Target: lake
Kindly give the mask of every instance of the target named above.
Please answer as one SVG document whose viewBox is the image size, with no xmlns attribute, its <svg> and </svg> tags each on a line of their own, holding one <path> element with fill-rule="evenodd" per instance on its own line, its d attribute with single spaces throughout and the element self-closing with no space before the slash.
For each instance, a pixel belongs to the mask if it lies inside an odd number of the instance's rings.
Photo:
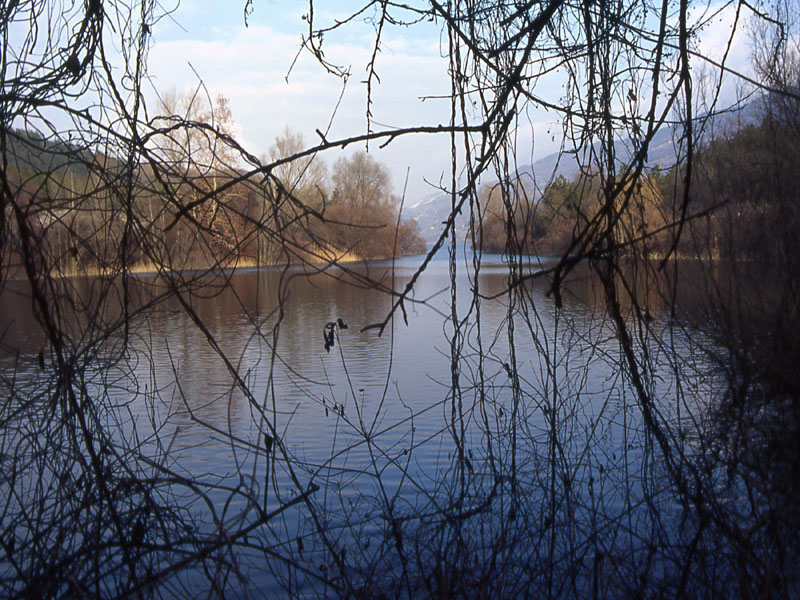
<svg viewBox="0 0 800 600">
<path fill-rule="evenodd" d="M 421 594 L 472 589 L 514 596 L 534 587 L 553 597 L 579 597 L 599 588 L 603 597 L 617 597 L 633 586 L 670 590 L 684 565 L 681 552 L 696 529 L 696 517 L 666 475 L 658 441 L 646 427 L 597 279 L 579 268 L 569 280 L 563 306 L 556 309 L 547 278 L 534 276 L 554 263 L 532 257 L 519 267 L 528 278 L 509 295 L 509 266 L 501 255 L 484 255 L 477 273 L 470 254 L 461 251 L 454 276 L 444 249 L 430 264 L 383 332 L 371 326 L 385 321 L 396 297 L 386 290 L 403 290 L 423 257 L 374 262 L 318 273 L 298 267 L 209 274 L 135 277 L 127 286 L 97 278 L 56 281 L 52 294 L 64 303 L 65 353 L 84 369 L 80 396 L 90 399 L 117 455 L 159 481 L 160 499 L 130 500 L 130 523 L 153 519 L 153 530 L 138 535 L 151 578 L 164 582 L 167 596 L 219 587 L 235 594 L 340 595 L 357 587 L 366 595 L 386 593 L 397 580 Z M 709 337 L 697 328 L 683 327 L 652 281 L 635 279 L 648 319 L 630 322 L 647 390 L 674 449 L 691 457 L 698 452 L 719 387 L 708 360 Z M 4 457 L 25 448 L 36 418 L 51 424 L 44 410 L 20 425 L 7 416 L 29 401 L 47 405 L 59 384 L 50 376 L 55 359 L 32 315 L 24 284 L 8 283 L 0 301 L 6 422 Z M 236 532 L 228 546 L 214 546 L 214 560 L 171 571 L 182 544 L 194 547 L 222 531 Z M 157 520 L 159 503 L 178 505 L 181 523 L 200 538 L 183 539 Z M 53 468 L 32 469 L 17 498 L 4 493 L 4 505 L 13 508 L 28 496 L 37 477 L 56 490 Z M 125 585 L 113 569 L 101 579 L 108 590 Z M 6 561 L 3 579 L 13 589 L 15 576 Z M 18 545 L 30 534 L 17 528 Z"/>
</svg>

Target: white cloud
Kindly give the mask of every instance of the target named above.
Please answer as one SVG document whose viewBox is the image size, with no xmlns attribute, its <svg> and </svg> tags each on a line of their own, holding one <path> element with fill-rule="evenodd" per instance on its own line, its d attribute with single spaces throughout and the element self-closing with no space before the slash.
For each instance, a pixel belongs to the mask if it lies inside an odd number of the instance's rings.
<svg viewBox="0 0 800 600">
<path fill-rule="evenodd" d="M 715 4 L 696 16 L 697 22 L 704 23 L 698 34 L 696 47 L 697 53 L 692 62 L 694 76 L 701 83 L 703 74 L 711 78 L 707 81 L 713 88 L 718 84 L 721 70 L 713 63 L 724 64 L 729 71 L 722 76 L 722 87 L 719 95 L 720 103 L 716 108 L 722 108 L 735 102 L 737 98 L 737 93 L 744 82 L 734 74 L 739 73 L 749 77 L 753 76 L 751 53 L 748 35 L 747 21 L 750 15 L 744 10 L 736 21 L 736 4 Z"/>
<path fill-rule="evenodd" d="M 174 87 L 180 90 L 198 86 L 198 74 L 213 97 L 220 93 L 227 97 L 245 144 L 255 153 L 265 152 L 286 125 L 303 134 L 308 145 L 317 141 L 316 128 L 325 131 L 338 103 L 342 90 L 342 80 L 327 73 L 308 52 L 303 52 L 295 63 L 287 83 L 286 76 L 296 56 L 300 43 L 300 36 L 280 32 L 265 26 L 241 27 L 236 34 L 225 41 L 198 39 L 173 40 L 154 44 L 150 53 L 150 71 L 154 87 L 162 92 Z M 445 60 L 436 53 L 427 52 L 431 47 L 395 44 L 391 50 L 378 53 L 375 69 L 381 81 L 373 80 L 372 110 L 374 121 L 390 128 L 421 124 L 436 125 L 446 122 L 448 102 L 430 100 L 423 102 L 418 98 L 424 93 L 445 93 L 449 87 Z M 366 132 L 366 66 L 372 51 L 368 46 L 349 43 L 325 43 L 325 57 L 333 63 L 352 66 L 352 73 L 337 111 L 329 139 L 350 137 Z M 437 178 L 448 162 L 446 147 L 435 155 L 420 152 L 417 145 L 393 143 L 381 155 L 391 169 L 399 191 L 409 165 L 416 179 L 410 187 L 415 194 L 424 192 L 423 177 Z M 423 141 L 421 147 L 432 150 L 432 144 Z"/>
<path fill-rule="evenodd" d="M 336 114 L 328 139 L 345 138 L 366 132 L 366 65 L 371 57 L 374 26 L 360 21 L 326 36 L 323 48 L 326 60 L 351 69 L 351 76 L 340 102 L 342 80 L 327 73 L 309 52 L 302 52 L 295 62 L 304 29 L 297 8 L 288 9 L 269 2 L 257 11 L 249 28 L 244 28 L 240 15 L 215 18 L 202 14 L 201 4 L 193 4 L 187 18 L 196 26 L 181 34 L 173 26 L 163 42 L 156 36 L 150 55 L 150 69 L 156 89 L 184 89 L 199 84 L 192 65 L 213 96 L 220 93 L 227 95 L 244 144 L 255 153 L 265 152 L 286 126 L 302 133 L 308 145 L 318 142 L 317 129 L 325 131 L 335 110 Z M 374 128 L 447 124 L 449 117 L 449 101 L 440 99 L 420 100 L 423 95 L 448 95 L 447 57 L 443 57 L 439 31 L 434 23 L 405 29 L 386 28 L 375 66 L 381 83 L 375 80 L 372 91 Z M 398 193 L 410 165 L 409 199 L 429 193 L 423 178 L 436 182 L 449 170 L 449 138 L 444 135 L 393 141 L 387 149 L 377 152 L 377 144 L 370 145 L 377 153 L 376 158 L 390 166 Z M 517 132 L 520 163 L 540 158 L 557 148 L 561 128 L 552 126 L 558 115 L 533 109 Z M 702 19 L 714 14 L 696 40 L 699 53 L 720 61 L 733 27 L 733 12 L 712 6 L 696 19 Z M 745 69 L 750 61 L 744 32 L 737 32 L 727 59 L 730 68 Z M 544 96 L 558 87 L 558 78 L 551 78 L 537 86 Z M 331 21 L 333 15 L 318 15 L 320 24 Z M 285 77 L 294 63 L 288 82 Z"/>
</svg>

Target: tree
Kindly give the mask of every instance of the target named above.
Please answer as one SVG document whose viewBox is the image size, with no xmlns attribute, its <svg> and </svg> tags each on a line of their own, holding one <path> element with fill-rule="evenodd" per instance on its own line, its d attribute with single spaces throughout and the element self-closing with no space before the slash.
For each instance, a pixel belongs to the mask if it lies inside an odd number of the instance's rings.
<svg viewBox="0 0 800 600">
<path fill-rule="evenodd" d="M 328 229 L 330 238 L 339 248 L 349 250 L 362 257 L 381 258 L 418 252 L 425 248 L 415 224 L 399 221 L 398 210 L 399 199 L 391 193 L 390 178 L 387 169 L 366 152 L 356 152 L 349 158 L 339 158 L 334 166 L 331 184 L 333 190 L 327 216 L 334 224 Z"/>
<path fill-rule="evenodd" d="M 287 569 L 286 593 L 313 595 L 506 596 L 796 596 L 796 501 L 781 475 L 795 473 L 796 452 L 779 455 L 769 410 L 796 410 L 797 391 L 790 376 L 796 351 L 796 251 L 778 252 L 783 283 L 767 311 L 770 330 L 784 333 L 777 371 L 754 355 L 767 339 L 741 329 L 741 286 L 704 286 L 729 295 L 734 325 L 710 330 L 679 302 L 687 264 L 676 259 L 686 238 L 713 217 L 716 203 L 695 203 L 703 112 L 695 86 L 699 32 L 717 16 L 717 8 L 688 1 L 600 3 L 479 1 L 364 2 L 349 17 L 309 8 L 302 45 L 332 74 L 349 75 L 328 61 L 323 40 L 365 18 L 376 28 L 366 73 L 367 129 L 301 149 L 288 132 L 274 155 L 261 162 L 232 139 L 226 102 L 199 111 L 193 101 L 153 118 L 143 95 L 152 23 L 163 16 L 158 2 L 87 1 L 64 11 L 44 0 L 0 6 L 3 53 L 0 101 L 0 246 L 4 295 L 11 277 L 22 278 L 43 343 L 40 352 L 15 358 L 2 379 L 0 587 L 11 597 L 195 595 L 197 588 L 221 596 L 236 594 L 242 558 L 255 555 Z M 383 434 L 349 418 L 347 459 L 366 449 L 372 461 L 340 472 L 373 477 L 376 494 L 354 507 L 334 492 L 347 482 L 332 474 L 337 455 L 324 465 L 310 464 L 294 453 L 278 424 L 279 340 L 295 264 L 387 294 L 391 304 L 384 320 L 366 328 L 390 336 L 394 318 L 433 301 L 416 297 L 416 283 L 438 250 L 449 249 L 447 334 L 450 377 L 442 397 L 430 401 L 446 413 L 447 425 L 420 443 L 441 444 L 430 487 L 420 485 L 410 456 L 386 444 Z M 189 406 L 182 407 L 201 428 L 251 457 L 254 465 L 213 481 L 185 468 L 170 452 L 178 432 L 135 419 L 131 406 L 140 401 L 151 416 L 180 397 L 183 381 L 176 367 L 169 382 L 139 381 L 133 364 L 163 360 L 147 351 L 148 320 L 159 310 L 178 311 L 193 323 L 248 409 L 255 437 L 245 440 L 207 423 Z M 318 248 L 355 249 L 371 256 L 393 256 L 403 230 L 385 170 L 364 152 L 335 162 L 331 199 L 319 207 L 304 197 L 289 166 L 355 143 L 390 143 L 399 137 L 445 134 L 451 142 L 450 211 L 430 252 L 400 288 L 348 266 Z M 390 28 L 426 27 L 438 25 L 450 75 L 450 121 L 381 129 L 372 113 L 383 42 Z M 220 291 L 253 245 L 286 268 L 274 294 L 274 326 L 239 299 L 268 380 L 264 397 L 255 397 L 250 371 L 209 328 L 195 301 Z M 584 175 L 577 183 L 558 180 L 538 195 L 537 181 L 520 186 L 518 136 L 537 107 L 560 118 L 567 147 Z M 506 279 L 501 291 L 482 288 L 480 243 L 470 255 L 465 279 L 455 227 L 459 214 L 471 219 L 477 237 L 488 206 L 505 227 Z M 661 199 L 648 185 L 647 158 L 655 134 L 668 124 L 676 126 L 680 160 L 670 197 Z M 565 215 L 555 262 L 539 263 L 528 257 L 539 211 L 552 223 Z M 769 4 L 747 2 L 735 7 L 778 35 L 765 37 L 785 49 L 792 11 L 772 17 Z M 618 382 L 595 406 L 585 403 L 594 361 L 610 361 Z M 583 338 L 569 306 L 588 287 L 600 307 Z M 770 78 L 780 61 L 765 62 L 769 76 L 740 78 L 796 107 L 797 93 Z M 720 401 L 707 413 L 686 412 L 697 400 L 740 399 L 733 423 L 719 417 L 729 405 Z M 600 447 L 602 423 L 613 423 L 626 445 L 609 457 Z M 507 311 L 502 323 L 486 323 L 480 306 L 501 299 Z M 781 218 L 796 217 L 794 186 L 782 189 Z M 322 332 L 329 351 L 346 323 L 332 319 Z M 59 269 L 72 256 L 89 279 L 67 279 Z M 364 531 L 377 531 L 374 547 L 337 545 L 342 538 L 360 540 Z M 547 279 L 548 305 L 532 300 L 530 284 Z M 732 74 L 725 55 L 714 67 L 717 87 Z M 385 476 L 384 462 L 407 465 L 398 482 Z M 139 281 L 131 271 L 146 262 L 159 276 Z M 418 501 L 409 504 L 393 486 L 414 486 Z M 290 535 L 290 511 L 299 510 L 302 536 Z M 779 468 L 758 472 L 762 456 L 779 458 Z M 406 418 L 411 439 L 422 413 Z M 759 397 L 783 401 L 755 411 Z M 629 143 L 631 154 L 620 160 L 617 142 Z M 729 338 L 721 353 L 709 333 Z M 584 435 L 575 416 L 591 413 Z M 658 261 L 650 260 L 655 241 L 664 246 Z M 664 373 L 676 373 L 675 384 L 664 388 Z M 500 182 L 481 198 L 481 183 Z M 286 533 L 276 544 L 264 530 Z M 717 368 L 692 359 L 711 355 Z M 378 406 L 388 405 L 388 378 Z M 669 309 L 654 319 L 657 301 Z M 537 354 L 523 352 L 523 335 Z M 782 178 L 789 165 L 773 163 Z"/>
<path fill-rule="evenodd" d="M 334 187 L 333 192 L 333 201 L 341 204 L 351 211 L 356 218 L 360 215 L 365 216 L 386 206 L 390 207 L 396 202 L 391 193 L 389 173 L 370 155 L 362 151 L 354 153 L 349 159 L 340 157 L 335 164 L 332 181 Z"/>
<path fill-rule="evenodd" d="M 535 238 L 540 236 L 541 221 L 534 192 L 521 179 L 509 184 L 484 185 L 480 194 L 482 218 L 478 221 L 480 229 L 476 236 L 483 250 L 498 253 L 509 253 L 537 254 Z M 538 206 L 543 205 L 540 200 Z"/>
<path fill-rule="evenodd" d="M 172 89 L 160 97 L 160 108 L 165 115 L 155 120 L 166 125 L 164 133 L 154 137 L 155 149 L 179 175 L 177 179 L 184 183 L 182 192 L 193 205 L 192 215 L 213 237 L 214 243 L 220 247 L 230 249 L 236 246 L 237 233 L 237 217 L 225 209 L 233 207 L 236 194 L 234 190 L 217 194 L 221 181 L 230 179 L 236 172 L 238 159 L 235 152 L 223 140 L 232 137 L 235 124 L 226 97 L 220 93 L 213 102 L 201 94 L 200 88 L 179 94 Z M 208 201 L 197 201 L 202 196 L 208 196 Z"/>
<path fill-rule="evenodd" d="M 328 196 L 327 187 L 328 174 L 327 167 L 321 158 L 312 155 L 299 160 L 291 160 L 280 165 L 275 169 L 274 174 L 288 192 L 306 199 L 308 203 L 319 210 Z M 295 155 L 300 153 L 306 148 L 302 135 L 287 128 L 276 139 L 269 153 L 269 160 L 263 161 L 276 163 L 283 159 L 289 159 Z"/>
</svg>

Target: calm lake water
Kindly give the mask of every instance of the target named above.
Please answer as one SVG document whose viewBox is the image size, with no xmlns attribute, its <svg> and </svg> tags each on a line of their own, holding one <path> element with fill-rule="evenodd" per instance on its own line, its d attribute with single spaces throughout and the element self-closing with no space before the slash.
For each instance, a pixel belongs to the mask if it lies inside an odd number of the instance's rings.
<svg viewBox="0 0 800 600">
<path fill-rule="evenodd" d="M 370 278 L 369 286 L 344 273 L 312 274 L 302 269 L 243 271 L 200 282 L 182 296 L 206 328 L 204 332 L 176 297 L 159 300 L 166 291 L 163 279 L 138 277 L 128 290 L 132 324 L 125 339 L 121 329 L 110 339 L 89 347 L 96 365 L 111 356 L 119 362 L 111 371 L 98 369 L 87 382 L 94 394 L 117 406 L 119 436 L 139 436 L 145 451 L 168 447 L 172 468 L 219 487 L 208 491 L 218 518 L 247 517 L 247 501 L 232 491 L 241 482 L 270 489 L 268 506 L 276 507 L 313 483 L 322 486 L 313 499 L 343 549 L 385 534 L 388 507 L 401 519 L 430 508 L 435 498 L 452 493 L 459 471 L 454 433 L 463 443 L 473 489 L 459 498 L 465 512 L 493 494 L 492 487 L 512 480 L 529 494 L 528 518 L 553 510 L 568 523 L 604 516 L 610 543 L 632 552 L 647 543 L 654 516 L 642 502 L 645 487 L 658 480 L 652 440 L 643 430 L 635 400 L 620 366 L 620 346 L 602 304 L 598 284 L 590 277 L 573 277 L 562 309 L 556 311 L 545 277 L 526 282 L 524 301 L 504 294 L 510 278 L 502 257 L 485 255 L 477 276 L 462 255 L 454 291 L 444 251 L 429 266 L 405 304 L 382 333 L 370 326 L 386 319 L 394 299 L 374 284 L 403 290 L 422 257 L 351 266 L 352 273 Z M 697 335 L 673 328 L 655 289 L 645 295 L 653 321 L 637 343 L 652 368 L 647 382 L 663 416 L 680 431 L 689 450 L 706 404 L 714 400 Z M 5 385 L 36 387 L 41 374 L 37 356 L 46 344 L 33 319 L 23 285 L 9 284 L 0 301 Z M 305 554 L 293 545 L 312 530 L 308 514 L 299 509 L 276 520 L 262 535 L 318 570 L 325 554 L 308 541 Z M 76 345 L 92 323 L 111 322 L 119 316 L 114 307 L 92 313 L 93 300 L 105 291 L 101 280 L 72 280 L 63 287 L 90 315 L 69 316 Z M 265 593 L 292 579 L 278 566 L 267 567 L 255 556 L 243 559 L 247 586 Z M 262 453 L 266 419 L 278 433 L 286 455 L 268 466 Z M 569 556 L 575 549 L 567 537 L 553 541 L 547 553 Z M 661 520 L 681 519 L 681 508 L 666 501 Z M 207 505 L 191 505 L 199 521 L 212 528 Z M 340 319 L 348 328 L 335 327 L 334 347 L 326 349 L 325 335 Z M 463 417 L 453 430 L 454 398 L 460 400 Z M 525 271 L 532 274 L 550 263 L 531 259 Z M 451 297 L 456 297 L 457 328 L 453 325 Z M 457 363 L 451 361 L 453 342 L 459 349 Z M 476 306 L 472 290 L 477 289 L 483 298 Z M 366 559 L 376 550 L 359 547 Z M 300 577 L 295 585 L 314 585 Z M 125 294 L 116 286 L 120 306 Z"/>
</svg>

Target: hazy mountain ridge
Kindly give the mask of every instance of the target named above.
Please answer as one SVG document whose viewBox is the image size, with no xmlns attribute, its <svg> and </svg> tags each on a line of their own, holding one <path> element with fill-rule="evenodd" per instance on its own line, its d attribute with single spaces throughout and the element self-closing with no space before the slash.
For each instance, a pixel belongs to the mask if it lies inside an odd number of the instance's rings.
<svg viewBox="0 0 800 600">
<path fill-rule="evenodd" d="M 698 120 L 698 127 L 695 131 L 699 138 L 701 146 L 718 136 L 726 136 L 741 127 L 760 123 L 772 99 L 769 95 L 760 95 L 731 110 L 723 110 L 706 121 Z M 539 194 L 555 177 L 562 176 L 569 180 L 579 174 L 580 166 L 574 150 L 552 153 L 517 169 L 519 177 L 535 183 Z M 447 219 L 450 211 L 450 197 L 438 192 L 429 195 L 404 209 L 404 217 L 416 220 L 424 237 L 429 243 L 437 238 L 443 221 Z M 676 126 L 664 126 L 654 136 L 650 143 L 646 164 L 650 168 L 659 167 L 667 171 L 679 161 L 681 129 Z M 631 138 L 615 142 L 615 152 L 618 165 L 625 164 L 633 158 L 635 151 Z M 461 218 L 458 224 L 459 231 L 467 231 L 466 218 Z M 599 151 L 599 144 L 595 144 L 595 149 Z M 584 165 L 590 161 L 583 160 Z"/>
<path fill-rule="evenodd" d="M 429 243 L 438 238 L 442 224 L 449 216 L 451 205 L 450 197 L 440 192 L 435 192 L 404 208 L 403 217 L 416 220 L 424 238 Z M 545 188 L 550 180 L 560 176 L 570 179 L 579 174 L 580 166 L 574 152 L 553 152 L 533 163 L 518 168 L 519 177 L 534 181 L 539 191 Z M 646 164 L 651 167 L 659 166 L 668 170 L 677 160 L 677 141 L 673 127 L 664 127 L 656 134 L 651 142 Z M 630 138 L 616 142 L 615 147 L 618 162 L 625 163 L 633 157 Z M 466 232 L 468 228 L 465 216 L 457 220 L 457 230 Z"/>
</svg>

